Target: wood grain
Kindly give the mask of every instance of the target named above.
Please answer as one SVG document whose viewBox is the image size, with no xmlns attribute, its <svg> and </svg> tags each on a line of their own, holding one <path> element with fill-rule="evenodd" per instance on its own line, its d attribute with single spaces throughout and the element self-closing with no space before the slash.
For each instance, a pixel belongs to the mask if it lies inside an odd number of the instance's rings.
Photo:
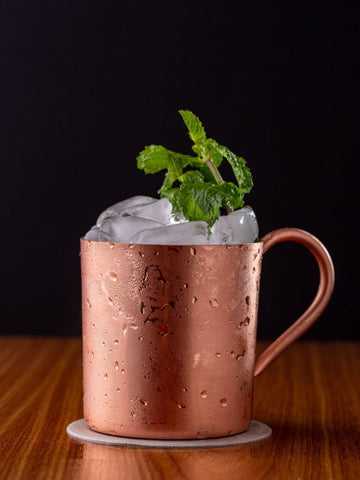
<svg viewBox="0 0 360 480">
<path fill-rule="evenodd" d="M 253 444 L 227 448 L 190 450 L 166 450 L 114 447 L 78 442 L 66 436 L 66 425 L 82 416 L 82 392 L 81 341 L 77 338 L 0 337 L 0 479 L 12 480 L 41 479 L 127 480 L 174 479 L 218 479 L 321 480 L 360 479 L 360 342 L 299 342 L 293 346 L 264 373 L 255 380 L 254 409 L 253 417 L 271 426 L 274 432 L 269 439 Z M 260 350 L 266 345 L 260 342 Z"/>
</svg>

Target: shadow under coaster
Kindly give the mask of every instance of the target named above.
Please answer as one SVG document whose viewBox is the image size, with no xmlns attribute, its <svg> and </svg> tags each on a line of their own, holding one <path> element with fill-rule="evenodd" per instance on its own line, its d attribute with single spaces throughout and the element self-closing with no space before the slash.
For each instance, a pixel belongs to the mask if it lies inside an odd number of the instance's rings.
<svg viewBox="0 0 360 480">
<path fill-rule="evenodd" d="M 230 436 L 214 438 L 202 439 L 163 440 L 134 438 L 117 436 L 100 433 L 89 429 L 86 425 L 84 419 L 79 419 L 69 424 L 66 430 L 69 436 L 79 440 L 108 445 L 134 446 L 138 447 L 155 448 L 162 448 L 166 449 L 173 448 L 207 448 L 233 446 L 250 443 L 262 440 L 267 438 L 271 435 L 272 431 L 270 427 L 256 420 L 252 420 L 250 427 L 246 432 Z"/>
</svg>

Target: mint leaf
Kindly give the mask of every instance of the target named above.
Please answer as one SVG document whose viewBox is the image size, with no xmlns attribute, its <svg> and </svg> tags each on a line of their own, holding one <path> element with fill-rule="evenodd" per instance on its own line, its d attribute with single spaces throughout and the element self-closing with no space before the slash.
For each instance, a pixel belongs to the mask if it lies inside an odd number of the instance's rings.
<svg viewBox="0 0 360 480">
<path fill-rule="evenodd" d="M 246 166 L 246 161 L 241 157 L 239 157 L 227 148 L 221 145 L 218 145 L 217 148 L 218 153 L 222 155 L 227 159 L 231 166 L 238 183 L 240 191 L 243 193 L 248 193 L 251 189 L 253 185 L 252 176 L 250 170 Z"/>
<path fill-rule="evenodd" d="M 179 199 L 183 214 L 190 221 L 204 221 L 208 223 L 210 228 L 220 215 L 220 210 L 222 203 L 221 195 L 217 192 L 216 185 L 212 185 L 207 183 L 191 183 L 180 187 L 179 194 Z"/>
<path fill-rule="evenodd" d="M 202 124 L 198 117 L 188 110 L 179 110 L 180 115 L 181 115 L 186 126 L 187 126 L 189 135 L 192 141 L 196 144 L 206 141 L 206 134 Z"/>
<path fill-rule="evenodd" d="M 144 170 L 145 174 L 149 174 L 156 173 L 162 170 L 170 168 L 171 170 L 178 171 L 188 165 L 200 166 L 199 165 L 196 158 L 190 155 L 176 153 L 160 145 L 151 145 L 145 147 L 143 151 L 137 156 L 137 168 Z"/>
<path fill-rule="evenodd" d="M 207 138 L 205 130 L 198 117 L 188 110 L 180 110 L 179 112 L 188 130 L 189 136 L 193 142 L 192 149 L 196 156 L 177 153 L 160 145 L 149 145 L 137 157 L 137 168 L 144 170 L 145 174 L 166 170 L 164 181 L 158 192 L 161 198 L 167 197 L 172 204 L 174 213 L 181 213 L 190 221 L 201 220 L 207 222 L 210 227 L 220 215 L 221 209 L 225 208 L 229 211 L 242 207 L 244 203 L 244 195 L 250 191 L 253 185 L 251 172 L 246 165 L 246 161 L 212 138 Z M 224 181 L 218 169 L 225 158 L 228 161 L 234 174 L 237 184 Z"/>
<path fill-rule="evenodd" d="M 230 182 L 225 182 L 216 186 L 218 191 L 222 198 L 222 206 L 225 208 L 230 208 L 235 210 L 244 206 L 243 195 L 238 187 L 234 183 Z"/>
</svg>

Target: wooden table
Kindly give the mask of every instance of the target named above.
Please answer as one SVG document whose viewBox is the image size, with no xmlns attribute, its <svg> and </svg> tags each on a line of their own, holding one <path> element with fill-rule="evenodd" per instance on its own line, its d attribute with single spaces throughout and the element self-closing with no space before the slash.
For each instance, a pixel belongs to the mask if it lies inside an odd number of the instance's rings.
<svg viewBox="0 0 360 480">
<path fill-rule="evenodd" d="M 169 450 L 106 446 L 72 440 L 66 433 L 67 425 L 82 416 L 82 375 L 81 340 L 77 338 L 0 337 L 0 478 L 8 480 L 67 479 L 105 480 L 190 479 L 202 480 L 223 479 L 329 480 L 334 479 L 360 479 L 360 342 L 298 342 L 255 381 L 254 418 L 272 427 L 273 433 L 270 438 L 257 443 L 233 447 L 205 449 Z M 264 343 L 260 342 L 259 349 L 264 348 Z"/>
</svg>

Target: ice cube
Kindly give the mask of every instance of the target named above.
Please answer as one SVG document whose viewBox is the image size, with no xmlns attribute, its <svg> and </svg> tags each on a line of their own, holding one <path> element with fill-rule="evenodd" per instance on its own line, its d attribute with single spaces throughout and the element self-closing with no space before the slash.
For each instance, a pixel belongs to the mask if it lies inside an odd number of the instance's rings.
<svg viewBox="0 0 360 480">
<path fill-rule="evenodd" d="M 106 217 L 103 221 L 100 231 L 100 241 L 105 241 L 121 243 L 132 243 L 131 238 L 138 232 L 148 229 L 153 229 L 162 225 L 149 219 L 146 219 L 129 216 L 114 216 L 110 217 Z"/>
<path fill-rule="evenodd" d="M 97 220 L 96 225 L 97 227 L 101 227 L 104 220 L 108 217 L 119 216 L 124 216 L 128 214 L 125 213 L 125 209 L 133 207 L 142 205 L 146 205 L 157 201 L 157 199 L 151 197 L 145 196 L 134 196 L 122 201 L 115 204 L 111 206 L 101 213 Z"/>
<path fill-rule="evenodd" d="M 170 223 L 172 209 L 172 205 L 167 198 L 163 198 L 146 204 L 139 204 L 124 208 L 124 212 L 128 215 L 138 217 L 155 221 L 164 225 Z"/>
<path fill-rule="evenodd" d="M 100 228 L 95 226 L 93 226 L 86 234 L 84 237 L 84 239 L 91 241 L 100 241 Z"/>
<path fill-rule="evenodd" d="M 130 243 L 166 245 L 206 245 L 207 243 L 208 228 L 206 223 L 201 221 L 194 221 L 192 222 L 180 223 L 176 224 L 147 229 L 139 232 L 132 237 Z"/>
<path fill-rule="evenodd" d="M 249 205 L 241 209 L 220 217 L 215 223 L 212 228 L 211 234 L 209 238 L 209 243 L 214 244 L 220 244 L 224 243 L 229 244 L 253 243 L 258 236 L 258 223 L 254 211 Z"/>
</svg>

